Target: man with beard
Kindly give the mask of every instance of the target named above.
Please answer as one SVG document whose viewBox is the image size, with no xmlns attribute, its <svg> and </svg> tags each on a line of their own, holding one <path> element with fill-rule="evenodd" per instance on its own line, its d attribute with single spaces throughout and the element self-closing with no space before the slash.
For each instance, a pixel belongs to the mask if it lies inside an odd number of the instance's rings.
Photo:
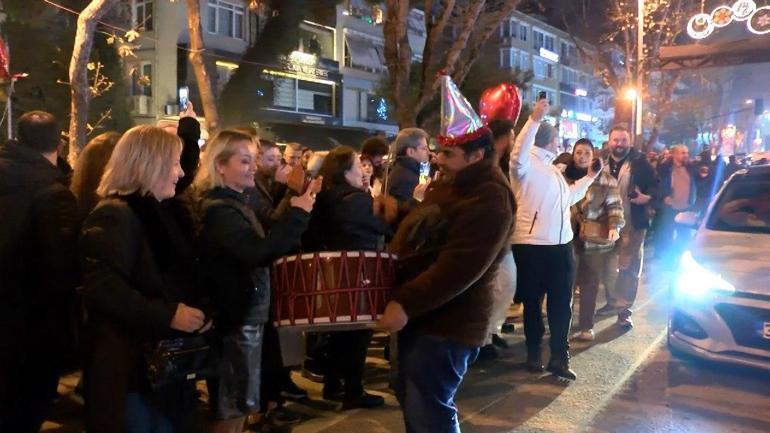
<svg viewBox="0 0 770 433">
<path fill-rule="evenodd" d="M 392 300 L 387 306 L 379 325 L 392 332 L 398 330 L 398 377 L 396 381 L 396 393 L 402 408 L 407 433 L 460 432 L 454 396 L 469 366 L 475 359 L 488 334 L 494 299 L 494 284 L 500 261 L 509 251 L 508 247 L 515 208 L 513 196 L 503 174 L 496 167 L 491 135 L 449 77 L 444 75 L 442 79 L 442 132 L 439 138 L 441 149 L 438 158 L 442 179 L 431 184 L 421 204 L 404 219 L 391 245 L 392 251 L 398 255 L 397 283 Z"/>
<path fill-rule="evenodd" d="M 619 310 L 617 324 L 626 329 L 633 327 L 631 308 L 636 298 L 643 261 L 643 250 L 646 233 L 650 225 L 648 207 L 656 195 L 658 181 L 655 171 L 645 157 L 637 150 L 632 148 L 629 130 L 622 126 L 613 126 L 609 136 L 609 156 L 608 163 L 611 175 L 617 179 L 624 206 L 624 218 L 626 223 L 617 246 L 619 274 L 616 285 L 616 299 L 609 293 L 607 304 L 596 312 L 602 314 Z"/>
</svg>

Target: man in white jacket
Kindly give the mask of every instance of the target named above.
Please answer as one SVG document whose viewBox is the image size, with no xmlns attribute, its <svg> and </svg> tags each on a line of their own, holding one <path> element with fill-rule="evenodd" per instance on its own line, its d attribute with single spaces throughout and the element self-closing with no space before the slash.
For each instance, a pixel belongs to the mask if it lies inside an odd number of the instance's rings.
<svg viewBox="0 0 770 433">
<path fill-rule="evenodd" d="M 514 256 L 517 267 L 518 291 L 524 305 L 524 327 L 528 352 L 527 367 L 530 371 L 541 372 L 545 369 L 542 363 L 541 346 L 544 330 L 541 308 L 543 297 L 547 294 L 547 312 L 551 336 L 550 341 L 551 358 L 547 370 L 557 376 L 572 380 L 577 378 L 569 366 L 568 339 L 571 320 L 572 291 L 575 278 L 575 261 L 571 242 L 573 237 L 570 221 L 570 207 L 581 200 L 599 172 L 589 168 L 588 175 L 569 186 L 562 174 L 552 163 L 556 156 L 558 135 L 554 127 L 542 121 L 549 109 L 549 102 L 543 98 L 536 103 L 532 114 L 516 139 L 510 160 L 511 183 L 518 206 L 512 243 Z"/>
</svg>

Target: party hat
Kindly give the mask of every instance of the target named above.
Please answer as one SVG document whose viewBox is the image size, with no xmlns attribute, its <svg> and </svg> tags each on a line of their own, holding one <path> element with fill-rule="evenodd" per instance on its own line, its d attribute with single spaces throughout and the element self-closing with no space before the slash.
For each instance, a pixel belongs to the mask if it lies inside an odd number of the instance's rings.
<svg viewBox="0 0 770 433">
<path fill-rule="evenodd" d="M 458 145 L 477 138 L 481 136 L 485 131 L 484 125 L 468 101 L 461 93 L 449 75 L 441 73 L 438 78 L 441 83 L 441 127 L 439 136 L 437 138 L 440 144 L 447 146 L 451 146 Z"/>
</svg>

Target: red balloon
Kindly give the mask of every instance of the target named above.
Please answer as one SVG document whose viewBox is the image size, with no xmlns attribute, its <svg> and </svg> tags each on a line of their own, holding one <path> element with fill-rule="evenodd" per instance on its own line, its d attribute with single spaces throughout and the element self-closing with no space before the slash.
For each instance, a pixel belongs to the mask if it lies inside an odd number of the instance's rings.
<svg viewBox="0 0 770 433">
<path fill-rule="evenodd" d="M 511 120 L 515 125 L 520 114 L 521 106 L 521 97 L 517 86 L 511 83 L 504 83 L 490 88 L 483 92 L 480 100 L 480 107 L 479 111 L 482 122 L 486 125 L 492 120 L 497 119 L 506 119 Z"/>
</svg>

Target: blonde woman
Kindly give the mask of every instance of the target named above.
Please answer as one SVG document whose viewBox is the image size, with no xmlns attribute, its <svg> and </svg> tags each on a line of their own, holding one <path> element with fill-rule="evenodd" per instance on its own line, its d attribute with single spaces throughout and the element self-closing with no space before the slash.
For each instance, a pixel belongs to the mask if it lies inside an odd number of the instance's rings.
<svg viewBox="0 0 770 433">
<path fill-rule="evenodd" d="M 194 259 L 190 243 L 161 202 L 174 197 L 177 181 L 185 175 L 179 163 L 182 145 L 178 137 L 153 126 L 137 126 L 126 132 L 116 144 L 97 190 L 101 200 L 85 221 L 81 239 L 84 301 L 88 311 L 88 330 L 90 345 L 84 369 L 88 431 L 104 433 L 177 432 L 199 432 L 194 415 L 194 385 L 185 383 L 174 384 L 151 390 L 147 380 L 142 351 L 146 344 L 162 339 L 207 330 L 205 314 L 194 306 Z"/>
<path fill-rule="evenodd" d="M 320 180 L 315 181 L 304 195 L 291 198 L 291 206 L 273 226 L 268 235 L 247 203 L 246 190 L 254 187 L 254 178 L 257 168 L 257 145 L 250 135 L 235 130 L 221 130 L 209 141 L 194 183 L 196 189 L 202 193 L 200 247 L 205 286 L 211 295 L 215 310 L 215 324 L 222 336 L 220 373 L 217 386 L 210 390 L 215 421 L 212 427 L 214 433 L 237 433 L 242 432 L 246 416 L 259 412 L 261 355 L 264 327 L 268 319 L 270 298 L 269 267 L 274 260 L 288 253 L 299 244 L 300 238 L 307 226 L 315 199 L 315 194 L 320 188 Z"/>
</svg>

